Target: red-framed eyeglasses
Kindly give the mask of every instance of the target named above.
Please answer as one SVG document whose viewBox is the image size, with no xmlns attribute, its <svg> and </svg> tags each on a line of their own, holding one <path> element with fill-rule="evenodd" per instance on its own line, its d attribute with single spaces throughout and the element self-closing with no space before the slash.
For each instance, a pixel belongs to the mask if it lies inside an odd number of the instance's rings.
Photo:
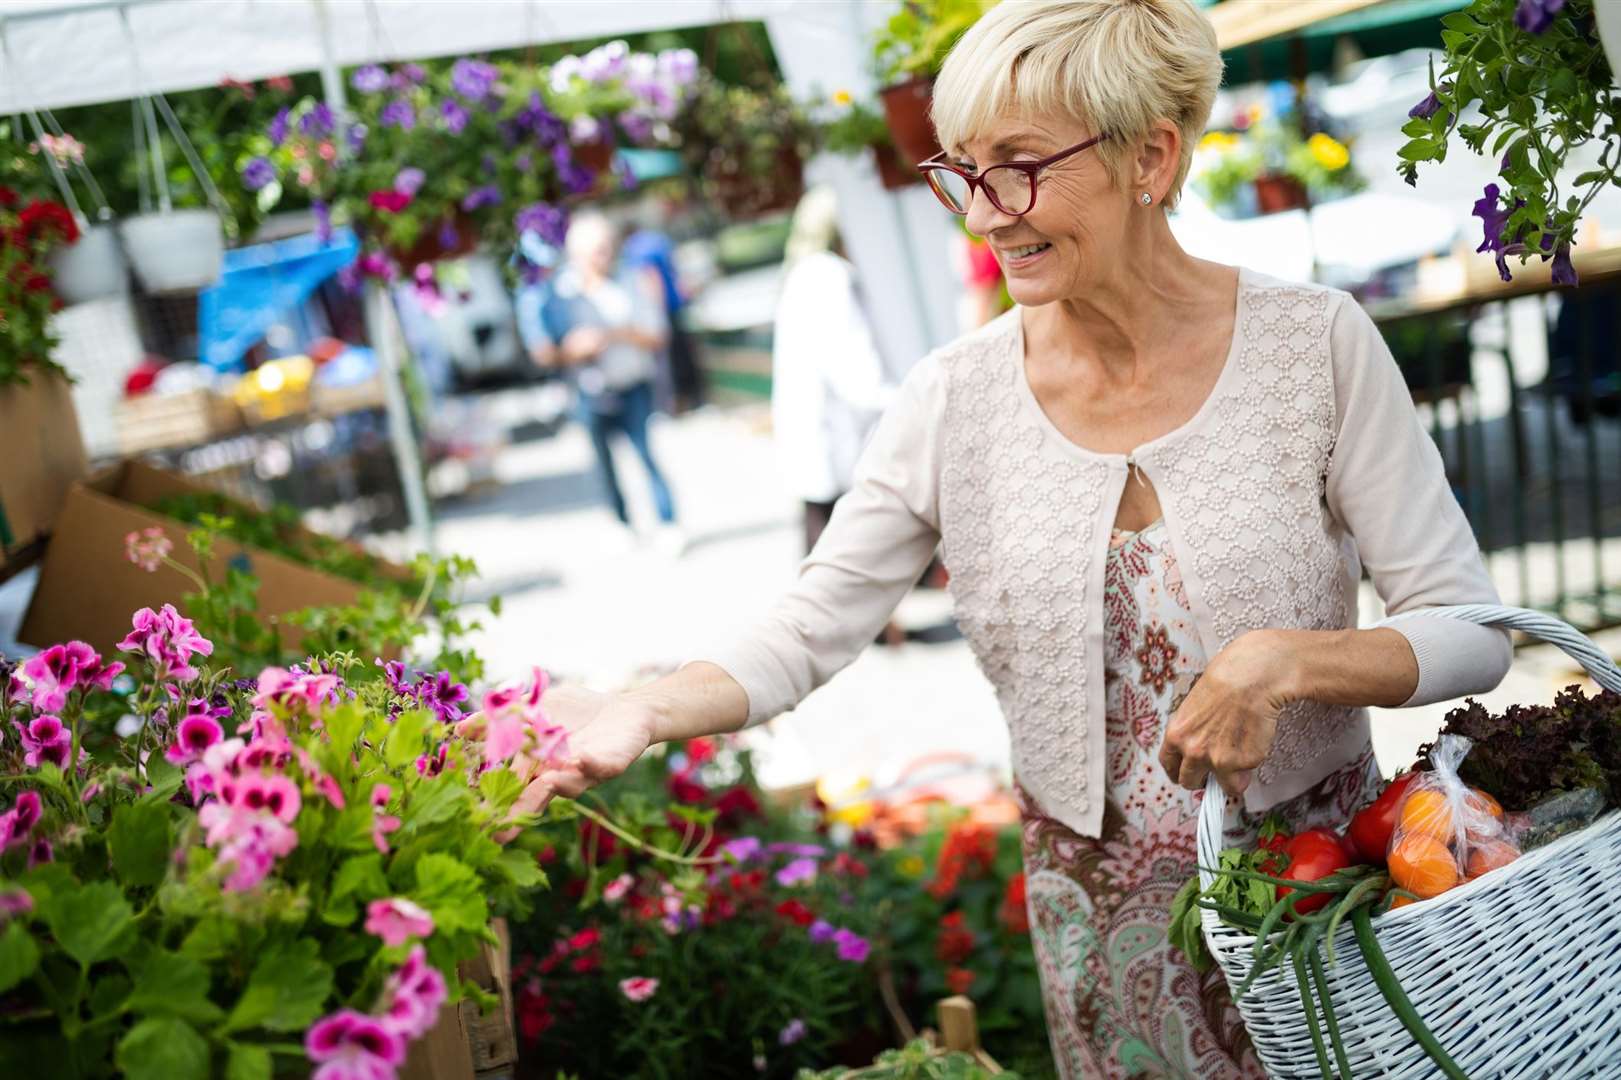
<svg viewBox="0 0 1621 1080">
<path fill-rule="evenodd" d="M 966 173 L 945 161 L 945 151 L 917 165 L 932 191 L 950 212 L 966 216 L 975 190 L 982 189 L 996 209 L 1009 216 L 1019 217 L 1033 210 L 1036 198 L 1038 175 L 1041 171 L 1108 138 L 1105 132 L 1038 161 L 1005 163 L 993 166 L 976 175 Z"/>
</svg>

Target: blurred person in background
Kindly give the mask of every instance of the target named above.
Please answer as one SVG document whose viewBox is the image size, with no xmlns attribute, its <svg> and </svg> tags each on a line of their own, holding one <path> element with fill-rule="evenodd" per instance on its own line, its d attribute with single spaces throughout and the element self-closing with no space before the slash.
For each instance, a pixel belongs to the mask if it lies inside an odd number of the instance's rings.
<svg viewBox="0 0 1621 1080">
<path fill-rule="evenodd" d="M 675 246 L 666 228 L 676 206 L 672 199 L 649 194 L 638 203 L 633 214 L 634 228 L 626 238 L 620 250 L 621 266 L 628 271 L 646 269 L 656 274 L 668 332 L 667 344 L 661 355 L 655 385 L 657 405 L 670 415 L 676 416 L 702 405 L 704 396 L 702 374 L 698 364 L 695 344 L 682 326 L 682 314 L 689 298 L 681 283 L 675 261 Z"/>
<path fill-rule="evenodd" d="M 679 555 L 686 543 L 679 529 L 670 488 L 652 453 L 649 436 L 657 353 L 669 340 L 658 278 L 651 270 L 627 271 L 617 266 L 617 234 L 611 222 L 598 212 L 585 212 L 575 217 L 569 229 L 563 265 L 553 276 L 521 292 L 517 306 L 520 330 L 532 360 L 543 367 L 563 369 L 577 393 L 578 417 L 588 430 L 609 504 L 631 539 L 636 539 L 613 461 L 610 435 L 622 434 L 637 452 L 647 473 L 660 528 L 656 538 L 660 549 Z"/>
</svg>

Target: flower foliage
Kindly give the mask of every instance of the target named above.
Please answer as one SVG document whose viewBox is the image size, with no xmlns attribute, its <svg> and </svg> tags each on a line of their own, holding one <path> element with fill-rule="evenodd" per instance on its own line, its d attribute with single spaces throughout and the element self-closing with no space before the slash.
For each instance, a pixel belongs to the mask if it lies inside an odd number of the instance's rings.
<svg viewBox="0 0 1621 1080">
<path fill-rule="evenodd" d="M 0 184 L 0 387 L 27 381 L 30 370 L 63 371 L 50 357 L 56 341 L 50 329 L 51 316 L 62 306 L 51 285 L 52 273 L 48 260 L 50 254 L 61 247 L 76 243 L 81 233 L 71 213 L 63 205 L 45 198 L 25 199 L 16 189 Z"/>
</svg>

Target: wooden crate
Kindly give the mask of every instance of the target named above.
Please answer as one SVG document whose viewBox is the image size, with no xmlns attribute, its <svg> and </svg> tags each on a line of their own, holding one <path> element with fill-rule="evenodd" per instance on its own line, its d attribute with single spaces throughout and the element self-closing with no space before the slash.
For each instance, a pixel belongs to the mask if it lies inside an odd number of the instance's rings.
<svg viewBox="0 0 1621 1080">
<path fill-rule="evenodd" d="M 233 402 L 207 389 L 196 389 L 176 394 L 147 394 L 120 402 L 115 411 L 120 451 L 127 456 L 151 450 L 198 445 L 242 430 L 242 416 Z"/>
</svg>

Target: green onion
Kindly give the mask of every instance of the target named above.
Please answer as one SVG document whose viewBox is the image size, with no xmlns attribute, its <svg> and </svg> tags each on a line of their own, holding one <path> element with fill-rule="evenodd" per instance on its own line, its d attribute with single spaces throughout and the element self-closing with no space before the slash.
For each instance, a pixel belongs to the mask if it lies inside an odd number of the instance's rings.
<svg viewBox="0 0 1621 1080">
<path fill-rule="evenodd" d="M 1406 995 L 1383 953 L 1372 928 L 1371 918 L 1365 906 L 1357 909 L 1352 916 L 1353 926 L 1366 964 L 1376 984 L 1390 1007 L 1420 1046 L 1450 1080 L 1468 1080 L 1467 1075 L 1457 1065 L 1427 1027 Z"/>
</svg>

